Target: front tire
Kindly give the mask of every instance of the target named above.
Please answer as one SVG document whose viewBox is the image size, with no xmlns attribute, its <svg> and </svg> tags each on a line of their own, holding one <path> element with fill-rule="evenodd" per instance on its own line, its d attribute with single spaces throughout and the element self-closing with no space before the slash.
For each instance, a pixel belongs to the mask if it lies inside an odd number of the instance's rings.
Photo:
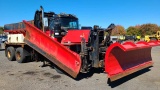
<svg viewBox="0 0 160 90">
<path fill-rule="evenodd" d="M 8 47 L 6 51 L 6 55 L 9 61 L 14 61 L 15 59 L 15 51 L 14 47 L 10 47 L 12 46 Z"/>
<path fill-rule="evenodd" d="M 26 57 L 24 51 L 25 50 L 21 47 L 19 47 L 18 49 L 17 47 L 15 54 L 16 60 L 18 63 L 22 63 L 26 62 Z"/>
</svg>

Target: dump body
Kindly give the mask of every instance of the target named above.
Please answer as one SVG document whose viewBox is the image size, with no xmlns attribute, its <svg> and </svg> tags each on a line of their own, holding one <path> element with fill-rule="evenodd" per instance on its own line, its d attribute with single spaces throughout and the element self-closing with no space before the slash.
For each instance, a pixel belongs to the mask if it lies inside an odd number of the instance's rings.
<svg viewBox="0 0 160 90">
<path fill-rule="evenodd" d="M 10 30 L 20 30 L 25 28 L 25 24 L 22 22 L 18 22 L 20 23 L 16 23 L 8 24 L 4 25 L 4 29 L 5 31 Z M 30 21 L 26 21 L 28 22 L 33 25 L 34 25 L 34 21 L 32 20 Z"/>
<path fill-rule="evenodd" d="M 14 34 L 21 33 L 25 35 L 25 26 L 23 22 L 18 22 L 20 23 L 16 23 L 8 24 L 4 25 L 4 32 L 11 34 Z M 32 20 L 28 21 L 26 21 L 32 24 L 33 25 L 34 25 L 34 21 Z"/>
</svg>

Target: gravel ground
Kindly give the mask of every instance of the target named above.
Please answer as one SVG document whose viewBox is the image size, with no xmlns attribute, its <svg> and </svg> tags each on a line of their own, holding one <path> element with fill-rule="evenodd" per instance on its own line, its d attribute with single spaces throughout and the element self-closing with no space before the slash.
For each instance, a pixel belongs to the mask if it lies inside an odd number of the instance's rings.
<svg viewBox="0 0 160 90">
<path fill-rule="evenodd" d="M 110 89 L 117 90 L 160 90 L 160 47 L 154 47 L 152 50 L 152 57 L 154 62 L 154 66 L 148 69 L 145 69 L 128 76 L 113 83 L 110 83 L 106 77 L 106 74 L 102 73 L 99 73 L 95 71 L 97 73 L 90 73 L 86 75 L 82 75 L 76 80 L 66 75 L 57 73 L 54 69 L 49 66 L 43 67 L 44 68 L 38 66 L 42 65 L 42 62 L 32 62 L 20 64 L 15 61 L 8 61 L 4 54 L 4 51 L 0 51 L 0 90 L 65 90 L 112 90 Z"/>
</svg>

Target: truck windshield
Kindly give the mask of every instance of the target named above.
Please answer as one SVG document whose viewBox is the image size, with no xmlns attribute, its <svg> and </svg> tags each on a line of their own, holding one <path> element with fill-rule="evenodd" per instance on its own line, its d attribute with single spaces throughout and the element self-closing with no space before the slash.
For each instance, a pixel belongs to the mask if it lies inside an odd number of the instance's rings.
<svg viewBox="0 0 160 90">
<path fill-rule="evenodd" d="M 79 23 L 78 25 L 78 19 L 72 18 L 61 18 L 63 17 L 59 18 L 58 20 L 60 23 L 62 28 L 69 29 L 79 29 L 79 25 L 78 27 Z M 55 20 L 52 18 L 50 19 L 49 20 L 49 29 L 52 30 L 54 29 L 54 24 Z"/>
<path fill-rule="evenodd" d="M 78 20 L 74 18 L 60 18 L 60 22 L 62 27 L 70 29 L 78 29 L 79 28 L 78 24 Z"/>
</svg>

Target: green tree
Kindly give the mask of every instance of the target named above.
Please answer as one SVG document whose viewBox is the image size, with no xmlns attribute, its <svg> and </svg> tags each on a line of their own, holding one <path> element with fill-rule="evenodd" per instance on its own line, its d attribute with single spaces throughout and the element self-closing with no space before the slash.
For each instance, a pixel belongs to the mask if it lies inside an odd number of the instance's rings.
<svg viewBox="0 0 160 90">
<path fill-rule="evenodd" d="M 127 35 L 140 35 L 139 31 L 139 27 L 133 26 L 131 26 L 127 28 Z"/>
<path fill-rule="evenodd" d="M 150 35 L 154 34 L 159 30 L 159 26 L 156 24 L 152 24 L 148 23 L 150 24 L 145 24 L 141 25 L 140 29 L 140 33 L 142 36 L 143 37 L 146 35 Z"/>
<path fill-rule="evenodd" d="M 124 27 L 120 25 L 116 25 L 116 28 L 113 29 L 112 34 L 113 36 L 120 35 L 125 35 L 126 33 L 125 28 Z"/>
<path fill-rule="evenodd" d="M 0 27 L 0 34 L 2 34 L 4 29 L 2 28 L 4 27 Z"/>
</svg>

